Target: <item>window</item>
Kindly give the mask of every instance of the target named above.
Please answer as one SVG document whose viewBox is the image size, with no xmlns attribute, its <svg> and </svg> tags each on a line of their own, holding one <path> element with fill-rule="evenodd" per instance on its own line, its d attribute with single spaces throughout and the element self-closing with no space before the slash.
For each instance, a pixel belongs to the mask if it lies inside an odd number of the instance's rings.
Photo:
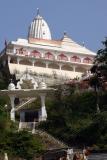
<svg viewBox="0 0 107 160">
<path fill-rule="evenodd" d="M 68 57 L 62 53 L 63 54 L 58 55 L 57 59 L 59 60 L 68 61 Z"/>
<path fill-rule="evenodd" d="M 39 52 L 36 50 L 35 50 L 31 52 L 30 56 L 37 57 L 35 58 L 40 58 L 41 56 L 40 52 Z"/>
<path fill-rule="evenodd" d="M 52 53 L 48 52 L 45 54 L 45 58 L 50 59 L 54 60 L 52 59 L 54 59 L 54 55 Z"/>
<path fill-rule="evenodd" d="M 71 61 L 74 62 L 81 62 L 81 59 L 77 56 L 73 56 L 72 58 L 71 56 Z"/>
<path fill-rule="evenodd" d="M 85 59 L 84 57 L 83 63 L 92 63 L 92 59 L 88 57 L 86 57 Z"/>
</svg>

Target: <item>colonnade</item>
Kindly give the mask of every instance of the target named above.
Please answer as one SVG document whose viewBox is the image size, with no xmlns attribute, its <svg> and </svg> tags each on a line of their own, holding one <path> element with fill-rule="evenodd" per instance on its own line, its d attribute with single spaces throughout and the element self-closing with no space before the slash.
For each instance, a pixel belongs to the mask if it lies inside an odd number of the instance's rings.
<svg viewBox="0 0 107 160">
<path fill-rule="evenodd" d="M 20 65 L 20 64 L 29 65 L 35 67 L 41 67 L 54 69 L 63 70 L 77 72 L 83 72 L 83 70 L 85 71 L 89 70 L 87 69 L 88 67 L 87 65 L 87 68 L 82 65 L 76 64 L 78 63 L 74 64 L 66 63 L 59 61 L 50 61 L 45 59 L 45 61 L 42 61 L 42 58 L 41 60 L 39 59 L 31 59 L 27 57 L 28 58 L 22 57 L 16 57 L 15 61 L 15 63 L 13 59 L 13 62 L 11 62 L 11 58 L 12 57 L 8 56 L 8 63 L 13 63 Z M 77 69 L 79 66 L 80 70 L 81 71 L 76 71 L 76 67 Z M 82 71 L 81 69 L 82 67 Z"/>
</svg>

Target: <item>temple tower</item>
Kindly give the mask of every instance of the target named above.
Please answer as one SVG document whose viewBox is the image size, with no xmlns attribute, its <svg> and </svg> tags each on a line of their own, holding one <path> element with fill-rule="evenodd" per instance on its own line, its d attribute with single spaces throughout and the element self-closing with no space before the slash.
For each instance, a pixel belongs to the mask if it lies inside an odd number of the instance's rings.
<svg viewBox="0 0 107 160">
<path fill-rule="evenodd" d="M 51 40 L 51 33 L 48 25 L 45 20 L 44 20 L 42 16 L 40 16 L 39 11 L 39 9 L 37 9 L 37 15 L 31 23 L 29 30 L 29 32 L 28 37 L 31 38 L 44 39 Z"/>
</svg>

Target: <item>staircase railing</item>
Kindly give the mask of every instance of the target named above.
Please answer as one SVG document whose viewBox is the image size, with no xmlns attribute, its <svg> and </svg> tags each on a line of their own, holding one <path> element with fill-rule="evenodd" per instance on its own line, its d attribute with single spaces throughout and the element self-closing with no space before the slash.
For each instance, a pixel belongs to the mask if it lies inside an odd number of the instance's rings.
<svg viewBox="0 0 107 160">
<path fill-rule="evenodd" d="M 37 99 L 35 98 L 30 98 L 30 99 L 18 106 L 16 106 L 15 111 L 17 111 L 22 108 L 26 105 L 31 103 Z"/>
</svg>

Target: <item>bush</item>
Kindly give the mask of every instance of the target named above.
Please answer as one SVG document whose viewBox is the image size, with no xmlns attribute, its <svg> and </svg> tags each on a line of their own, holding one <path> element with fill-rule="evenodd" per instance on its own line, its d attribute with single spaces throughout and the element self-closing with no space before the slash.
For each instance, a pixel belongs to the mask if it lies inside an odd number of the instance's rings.
<svg viewBox="0 0 107 160">
<path fill-rule="evenodd" d="M 10 132 L 6 133 L 6 131 L 4 136 L 2 136 L 2 140 L 0 139 L 1 140 L 0 143 L 0 151 L 1 153 L 6 152 L 11 156 L 20 157 L 25 159 L 30 160 L 34 158 L 34 156 L 39 156 L 44 150 L 44 148 L 41 141 L 39 136 L 34 136 L 30 133 L 29 133 L 26 131 L 23 131 L 19 132 L 15 132 L 17 133 Z"/>
</svg>

